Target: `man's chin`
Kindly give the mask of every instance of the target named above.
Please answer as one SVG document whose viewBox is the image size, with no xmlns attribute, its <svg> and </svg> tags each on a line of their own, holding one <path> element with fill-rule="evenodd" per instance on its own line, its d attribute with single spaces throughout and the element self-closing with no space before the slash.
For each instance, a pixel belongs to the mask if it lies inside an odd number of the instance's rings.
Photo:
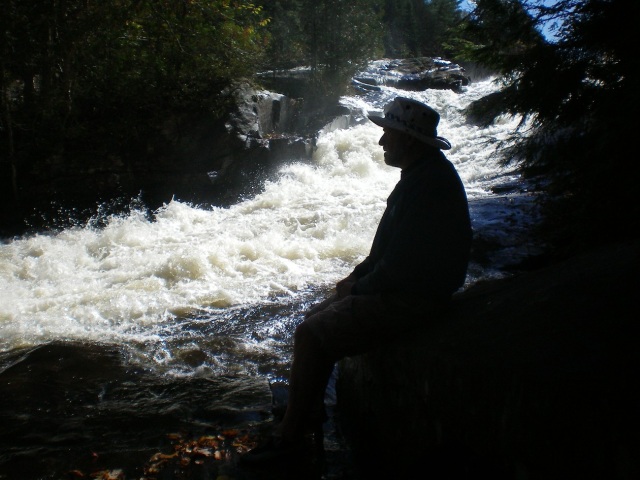
<svg viewBox="0 0 640 480">
<path fill-rule="evenodd" d="M 397 167 L 398 165 L 396 158 L 392 155 L 388 153 L 385 152 L 384 157 L 385 164 L 389 165 L 387 166 Z"/>
</svg>

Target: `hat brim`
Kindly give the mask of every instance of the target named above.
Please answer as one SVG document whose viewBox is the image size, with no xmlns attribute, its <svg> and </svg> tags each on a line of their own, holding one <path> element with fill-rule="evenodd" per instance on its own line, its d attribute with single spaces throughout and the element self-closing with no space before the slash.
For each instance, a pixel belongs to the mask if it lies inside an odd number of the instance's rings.
<svg viewBox="0 0 640 480">
<path fill-rule="evenodd" d="M 387 118 L 375 115 L 367 116 L 372 122 L 381 127 L 388 128 L 407 134 L 416 138 L 427 144 L 428 144 L 442 150 L 447 150 L 451 149 L 451 144 L 447 139 L 438 136 L 432 137 L 424 135 L 393 120 L 387 119 Z"/>
</svg>

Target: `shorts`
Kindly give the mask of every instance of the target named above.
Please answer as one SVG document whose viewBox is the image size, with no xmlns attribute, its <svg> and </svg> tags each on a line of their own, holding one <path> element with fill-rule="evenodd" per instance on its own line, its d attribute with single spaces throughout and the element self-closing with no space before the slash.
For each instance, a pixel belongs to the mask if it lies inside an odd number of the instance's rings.
<svg viewBox="0 0 640 480">
<path fill-rule="evenodd" d="M 429 324 L 428 318 L 439 314 L 445 305 L 442 301 L 426 301 L 422 297 L 418 306 L 408 307 L 405 303 L 392 300 L 379 295 L 351 295 L 341 298 L 334 295 L 310 310 L 305 316 L 305 322 L 315 336 L 319 339 L 321 346 L 329 356 L 336 360 L 346 357 L 358 355 L 368 352 L 384 344 L 388 344 L 403 333 Z"/>
</svg>

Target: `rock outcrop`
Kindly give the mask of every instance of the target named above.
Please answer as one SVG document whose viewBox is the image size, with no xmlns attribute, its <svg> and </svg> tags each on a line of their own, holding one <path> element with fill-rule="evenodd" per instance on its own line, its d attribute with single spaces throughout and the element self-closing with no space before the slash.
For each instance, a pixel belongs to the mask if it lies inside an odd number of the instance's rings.
<svg viewBox="0 0 640 480">
<path fill-rule="evenodd" d="M 352 85 L 361 90 L 375 90 L 382 85 L 407 90 L 420 91 L 428 89 L 449 89 L 457 92 L 470 83 L 470 78 L 465 72 L 464 68 L 459 65 L 437 57 L 418 57 L 418 58 L 378 60 L 370 63 L 367 70 L 354 76 Z"/>
<path fill-rule="evenodd" d="M 457 91 L 471 82 L 470 77 L 461 65 L 445 60 L 439 57 L 416 57 L 403 59 L 383 59 L 370 62 L 364 70 L 355 74 L 352 79 L 352 85 L 358 90 L 364 91 L 371 90 L 377 90 L 382 86 L 389 86 L 406 90 L 420 91 L 428 89 L 446 89 Z M 307 68 L 293 68 L 295 69 L 263 72 L 258 75 L 259 80 L 270 88 L 298 97 L 308 96 L 313 72 Z"/>
<path fill-rule="evenodd" d="M 314 150 L 315 136 L 296 134 L 296 126 L 299 122 L 303 104 L 302 100 L 265 90 L 258 90 L 247 81 L 236 83 L 225 92 L 232 98 L 234 107 L 224 121 L 224 132 L 216 136 L 215 147 L 210 153 L 211 157 L 210 170 L 206 173 L 213 186 L 210 191 L 218 204 L 232 203 L 240 196 L 257 193 L 264 180 L 275 167 L 285 160 L 305 160 L 310 158 Z"/>
<path fill-rule="evenodd" d="M 309 159 L 313 151 L 315 136 L 296 134 L 302 102 L 284 95 L 259 89 L 248 81 L 242 79 L 222 93 L 230 106 L 226 114 L 221 116 L 215 112 L 196 118 L 182 119 L 170 113 L 164 123 L 161 135 L 139 152 L 130 151 L 126 156 L 108 155 L 93 152 L 89 155 L 54 154 L 34 160 L 21 175 L 20 198 L 16 205 L 4 206 L 0 227 L 10 226 L 0 234 L 13 234 L 13 223 L 19 223 L 30 210 L 40 211 L 38 218 L 32 219 L 35 227 L 40 216 L 46 219 L 58 215 L 59 207 L 66 207 L 69 211 L 61 215 L 66 218 L 74 212 L 78 213 L 88 209 L 87 216 L 91 216 L 91 208 L 97 203 L 113 204 L 114 211 L 122 208 L 114 199 L 121 198 L 125 200 L 139 196 L 148 207 L 155 208 L 174 198 L 195 203 L 205 203 L 221 205 L 232 203 L 241 196 L 256 193 L 271 170 L 284 160 Z"/>
<path fill-rule="evenodd" d="M 343 360 L 339 367 L 337 390 L 339 418 L 358 458 L 375 475 L 401 477 L 403 472 L 420 471 L 423 478 L 465 478 L 524 479 L 627 479 L 640 477 L 640 396 L 636 383 L 640 373 L 638 305 L 640 241 L 611 246 L 549 267 L 478 285 L 456 295 L 450 314 L 421 331 L 370 354 Z"/>
</svg>

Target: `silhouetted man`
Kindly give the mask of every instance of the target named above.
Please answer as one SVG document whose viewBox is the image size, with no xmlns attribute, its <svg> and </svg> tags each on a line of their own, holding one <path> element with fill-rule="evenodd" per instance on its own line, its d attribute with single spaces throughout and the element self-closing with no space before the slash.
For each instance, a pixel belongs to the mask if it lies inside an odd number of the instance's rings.
<svg viewBox="0 0 640 480">
<path fill-rule="evenodd" d="M 447 140 L 437 135 L 439 114 L 429 106 L 411 99 L 398 97 L 385 108 L 383 117 L 370 115 L 370 119 L 385 130 L 378 143 L 383 147 L 385 164 L 402 169 L 401 178 L 390 195 L 367 258 L 357 266 L 349 276 L 337 283 L 335 295 L 310 310 L 295 330 L 293 360 L 290 375 L 288 405 L 277 434 L 242 457 L 241 462 L 249 464 L 260 464 L 292 457 L 304 448 L 303 436 L 324 421 L 324 394 L 335 363 L 344 357 L 358 355 L 388 344 L 402 334 L 427 323 L 446 308 L 453 293 L 463 286 L 466 275 L 472 236 L 466 193 L 456 170 L 442 152 L 452 147 Z"/>
</svg>

